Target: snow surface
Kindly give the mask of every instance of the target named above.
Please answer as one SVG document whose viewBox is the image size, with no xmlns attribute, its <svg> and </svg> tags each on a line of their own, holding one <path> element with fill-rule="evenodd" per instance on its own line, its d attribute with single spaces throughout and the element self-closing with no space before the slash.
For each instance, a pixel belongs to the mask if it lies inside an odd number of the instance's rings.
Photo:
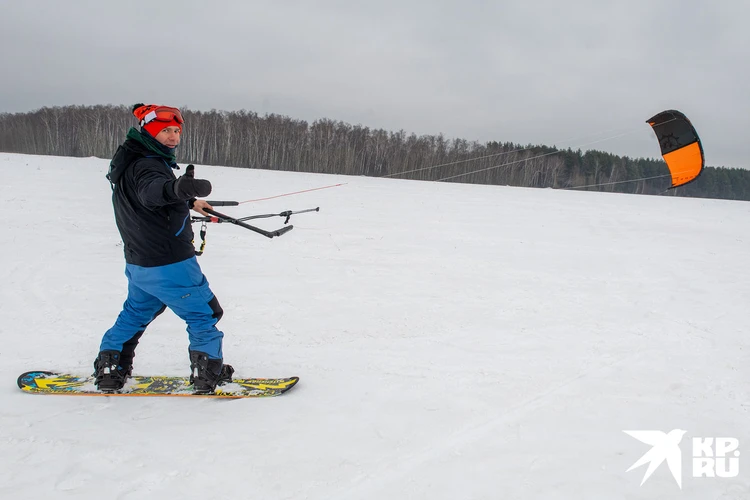
<svg viewBox="0 0 750 500">
<path fill-rule="evenodd" d="M 0 183 L 6 206 L 0 238 L 2 292 L 0 303 L 0 498 L 7 499 L 659 499 L 750 499 L 750 335 L 750 204 L 745 202 L 468 185 L 197 166 L 197 175 L 213 181 L 212 199 L 248 200 L 339 183 L 345 185 L 218 210 L 237 216 L 320 207 L 320 212 L 294 216 L 294 231 L 273 240 L 229 224 L 209 225 L 206 253 L 198 259 L 224 309 L 225 359 L 243 376 L 301 376 L 299 385 L 281 398 L 226 401 L 201 399 L 48 397 L 21 393 L 15 377 L 32 368 L 89 373 L 102 335 L 118 314 L 126 292 L 121 242 L 113 220 L 105 160 L 0 154 Z M 182 375 L 188 372 L 187 335 L 180 320 L 169 311 L 151 325 L 136 354 L 136 373 Z M 683 486 L 681 491 L 663 463 L 642 487 L 646 466 L 626 472 L 649 448 L 622 431 L 679 429 L 688 430 L 682 442 Z M 734 478 L 691 478 L 691 437 L 729 436 L 740 439 L 740 475 Z M 268 230 L 283 226 L 282 218 L 253 221 Z"/>
</svg>

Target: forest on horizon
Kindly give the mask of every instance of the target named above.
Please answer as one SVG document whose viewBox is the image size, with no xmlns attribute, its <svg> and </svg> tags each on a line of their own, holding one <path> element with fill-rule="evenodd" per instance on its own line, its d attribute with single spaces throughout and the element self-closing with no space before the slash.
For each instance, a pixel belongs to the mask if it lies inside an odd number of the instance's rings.
<svg viewBox="0 0 750 500">
<path fill-rule="evenodd" d="M 323 118 L 310 123 L 278 114 L 260 115 L 251 111 L 193 111 L 182 108 L 185 121 L 182 143 L 177 150 L 178 162 L 185 163 L 291 171 L 514 186 L 699 197 L 750 201 L 750 170 L 706 166 L 698 180 L 664 193 L 670 185 L 668 169 L 662 159 L 632 158 L 595 150 L 586 151 L 494 141 L 482 143 L 459 138 L 448 139 L 441 135 L 418 135 L 371 128 Z M 137 124 L 129 105 L 43 107 L 30 113 L 0 113 L 0 151 L 25 154 L 111 158 L 129 128 Z"/>
</svg>

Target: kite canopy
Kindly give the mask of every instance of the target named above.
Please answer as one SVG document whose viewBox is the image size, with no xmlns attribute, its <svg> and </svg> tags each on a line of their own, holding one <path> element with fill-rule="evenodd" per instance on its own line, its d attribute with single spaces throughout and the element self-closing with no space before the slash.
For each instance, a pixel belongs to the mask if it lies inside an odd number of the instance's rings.
<svg viewBox="0 0 750 500">
<path fill-rule="evenodd" d="M 705 161 L 702 145 L 695 129 L 685 115 L 678 111 L 668 110 L 655 115 L 647 121 L 654 131 L 659 142 L 662 155 L 670 171 L 672 179 L 671 189 L 688 183 L 694 180 L 699 176 L 703 169 Z"/>
</svg>

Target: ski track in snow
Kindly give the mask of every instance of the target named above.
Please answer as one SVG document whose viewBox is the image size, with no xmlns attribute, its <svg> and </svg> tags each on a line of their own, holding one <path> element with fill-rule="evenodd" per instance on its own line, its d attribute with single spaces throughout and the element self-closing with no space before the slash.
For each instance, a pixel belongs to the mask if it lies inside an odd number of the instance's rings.
<svg viewBox="0 0 750 500">
<path fill-rule="evenodd" d="M 603 364 L 563 381 L 542 393 L 530 398 L 490 419 L 485 421 L 475 422 L 455 433 L 444 438 L 439 439 L 439 443 L 405 456 L 392 456 L 382 459 L 375 470 L 368 471 L 367 476 L 361 476 L 353 480 L 353 485 L 328 498 L 344 499 L 359 498 L 362 493 L 369 490 L 382 488 L 384 484 L 400 480 L 412 473 L 414 469 L 425 466 L 428 462 L 433 461 L 459 448 L 481 439 L 498 427 L 511 421 L 523 417 L 525 413 L 537 410 L 544 405 L 545 400 L 562 389 L 585 378 L 591 374 L 613 366 L 626 360 L 633 356 L 626 356 L 613 363 Z"/>
</svg>

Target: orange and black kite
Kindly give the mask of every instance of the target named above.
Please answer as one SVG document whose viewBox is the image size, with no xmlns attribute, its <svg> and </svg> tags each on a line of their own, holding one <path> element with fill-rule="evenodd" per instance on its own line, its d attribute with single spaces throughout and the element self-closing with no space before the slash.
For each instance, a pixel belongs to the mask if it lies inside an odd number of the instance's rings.
<svg viewBox="0 0 750 500">
<path fill-rule="evenodd" d="M 705 161 L 702 145 L 695 129 L 691 123 L 683 113 L 673 110 L 668 110 L 660 113 L 647 120 L 657 136 L 663 157 L 671 174 L 672 182 L 670 189 L 686 184 L 694 180 L 699 176 L 703 169 Z"/>
</svg>

